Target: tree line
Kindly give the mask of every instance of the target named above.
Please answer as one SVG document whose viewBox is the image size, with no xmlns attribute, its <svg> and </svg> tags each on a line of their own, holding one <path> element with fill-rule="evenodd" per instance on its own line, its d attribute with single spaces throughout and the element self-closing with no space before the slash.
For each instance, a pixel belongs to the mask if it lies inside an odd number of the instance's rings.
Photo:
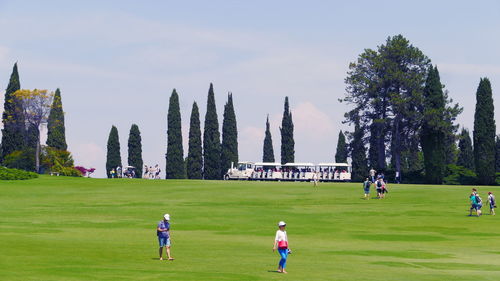
<svg viewBox="0 0 500 281">
<path fill-rule="evenodd" d="M 237 164 L 239 159 L 238 152 L 238 131 L 232 93 L 228 93 L 227 100 L 224 106 L 222 129 L 220 133 L 213 84 L 210 84 L 207 99 L 207 105 L 202 136 L 199 110 L 197 102 L 193 102 L 190 118 L 189 136 L 187 157 L 184 159 L 184 153 L 181 124 L 181 116 L 179 102 L 179 95 L 174 88 L 170 96 L 167 117 L 167 139 L 165 175 L 167 179 L 206 179 L 211 180 L 222 179 L 227 170 L 231 167 L 231 163 Z M 292 114 L 290 110 L 288 96 L 285 100 L 282 124 L 280 128 L 281 134 L 281 159 L 282 163 L 294 162 L 294 143 Z M 141 138 L 138 126 L 134 124 L 130 131 L 128 145 L 128 164 L 136 168 L 136 176 L 141 178 L 143 162 Z M 122 165 L 118 132 L 116 127 L 112 126 L 108 139 L 106 167 L 108 177 L 111 177 L 109 173 L 112 169 Z M 263 146 L 263 162 L 275 162 L 274 152 L 270 130 L 269 117 L 266 121 L 266 135 Z"/>
<path fill-rule="evenodd" d="M 345 123 L 354 126 L 354 131 L 346 133 L 350 141 L 349 145 L 343 144 L 340 136 L 338 152 L 347 150 L 352 159 L 353 179 L 359 181 L 365 178 L 370 167 L 389 175 L 393 178 L 397 177 L 404 182 L 414 182 L 438 184 L 446 183 L 453 184 L 465 183 L 472 184 L 496 184 L 496 172 L 500 172 L 500 142 L 496 134 L 491 83 L 488 78 L 481 78 L 476 93 L 476 103 L 473 133 L 474 142 L 471 141 L 469 131 L 465 128 L 458 134 L 459 125 L 454 122 L 463 109 L 449 97 L 449 94 L 441 80 L 438 69 L 425 54 L 401 35 L 386 38 L 386 42 L 375 49 L 366 49 L 360 54 L 355 62 L 350 63 L 346 79 L 346 94 L 340 101 L 352 106 L 351 110 L 345 113 Z"/>
</svg>

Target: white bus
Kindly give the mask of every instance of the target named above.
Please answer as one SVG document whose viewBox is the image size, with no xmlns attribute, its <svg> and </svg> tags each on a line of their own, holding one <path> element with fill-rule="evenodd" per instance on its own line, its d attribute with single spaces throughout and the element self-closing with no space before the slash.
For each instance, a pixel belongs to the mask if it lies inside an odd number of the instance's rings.
<svg viewBox="0 0 500 281">
<path fill-rule="evenodd" d="M 346 163 L 318 163 L 319 181 L 351 181 L 351 172 L 352 166 Z"/>
</svg>

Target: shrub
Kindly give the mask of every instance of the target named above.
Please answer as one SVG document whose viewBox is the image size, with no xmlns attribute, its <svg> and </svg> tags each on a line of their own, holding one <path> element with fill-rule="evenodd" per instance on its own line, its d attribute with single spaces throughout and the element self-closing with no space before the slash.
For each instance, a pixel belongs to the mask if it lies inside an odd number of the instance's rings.
<svg viewBox="0 0 500 281">
<path fill-rule="evenodd" d="M 39 176 L 35 173 L 17 169 L 13 169 L 0 166 L 0 180 L 24 180 L 36 178 Z"/>
<path fill-rule="evenodd" d="M 47 168 L 49 172 L 56 173 L 63 176 L 72 176 L 77 177 L 81 176 L 81 173 L 73 167 L 74 161 L 72 157 L 70 152 L 63 150 L 59 150 L 49 147 L 44 147 L 42 162 L 43 162 L 43 166 Z"/>
<path fill-rule="evenodd" d="M 15 151 L 11 153 L 6 156 L 3 162 L 3 165 L 8 168 L 18 169 L 30 171 L 34 171 L 35 169 L 35 156 L 34 158 L 35 153 L 34 153 L 33 149 L 27 149 L 25 150 L 21 150 Z"/>
<path fill-rule="evenodd" d="M 446 166 L 446 174 L 447 176 L 443 179 L 445 184 L 452 185 L 472 185 L 477 183 L 477 174 L 472 171 L 462 166 L 458 166 L 453 164 L 451 164 Z"/>
</svg>

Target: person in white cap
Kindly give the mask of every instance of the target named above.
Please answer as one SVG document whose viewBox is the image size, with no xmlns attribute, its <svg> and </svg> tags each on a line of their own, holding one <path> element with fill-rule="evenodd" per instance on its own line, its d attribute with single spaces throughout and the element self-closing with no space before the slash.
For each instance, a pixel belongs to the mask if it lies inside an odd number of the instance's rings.
<svg viewBox="0 0 500 281">
<path fill-rule="evenodd" d="M 157 233 L 159 244 L 159 252 L 160 260 L 163 260 L 163 246 L 164 248 L 165 246 L 168 259 L 169 260 L 174 260 L 171 255 L 170 250 L 171 241 L 170 236 L 170 226 L 169 219 L 170 221 L 170 216 L 169 214 L 165 214 L 162 221 L 159 222 L 157 226 Z"/>
<path fill-rule="evenodd" d="M 287 234 L 285 230 L 286 224 L 284 221 L 280 221 L 278 224 L 279 229 L 277 230 L 276 234 L 273 248 L 273 252 L 277 249 L 279 253 L 281 257 L 281 258 L 279 262 L 278 272 L 281 273 L 287 273 L 285 269 L 288 255 L 291 251 L 288 245 L 288 243 Z"/>
</svg>

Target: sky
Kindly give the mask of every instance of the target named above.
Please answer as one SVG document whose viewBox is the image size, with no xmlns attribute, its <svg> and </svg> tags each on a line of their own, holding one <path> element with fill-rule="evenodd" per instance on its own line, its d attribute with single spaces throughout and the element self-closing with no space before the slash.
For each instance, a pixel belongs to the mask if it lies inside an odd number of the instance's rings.
<svg viewBox="0 0 500 281">
<path fill-rule="evenodd" d="M 339 131 L 352 129 L 342 123 L 344 114 L 350 107 L 337 101 L 345 95 L 345 79 L 349 64 L 367 48 L 374 48 L 384 43 L 387 37 L 401 34 L 427 55 L 438 68 L 449 95 L 465 109 L 456 122 L 472 131 L 476 89 L 481 77 L 488 77 L 492 83 L 496 121 L 500 115 L 498 94 L 500 87 L 500 2 L 494 1 L 226 1 L 22 1 L 0 0 L 0 92 L 6 88 L 14 62 L 18 63 L 21 87 L 25 89 L 61 89 L 68 145 L 77 165 L 96 168 L 96 177 L 105 177 L 106 142 L 112 125 L 117 126 L 120 136 L 122 163 L 127 165 L 127 140 L 131 124 L 137 124 L 141 130 L 144 163 L 165 167 L 166 139 L 166 120 L 169 98 L 174 88 L 179 92 L 185 155 L 186 155 L 189 118 L 193 101 L 198 103 L 203 126 L 209 84 L 213 82 L 220 124 L 228 92 L 232 91 L 237 119 L 240 160 L 261 161 L 266 117 L 270 117 L 275 156 L 279 161 L 280 127 L 285 95 L 289 97 L 295 126 L 296 162 L 333 162 Z"/>
</svg>

